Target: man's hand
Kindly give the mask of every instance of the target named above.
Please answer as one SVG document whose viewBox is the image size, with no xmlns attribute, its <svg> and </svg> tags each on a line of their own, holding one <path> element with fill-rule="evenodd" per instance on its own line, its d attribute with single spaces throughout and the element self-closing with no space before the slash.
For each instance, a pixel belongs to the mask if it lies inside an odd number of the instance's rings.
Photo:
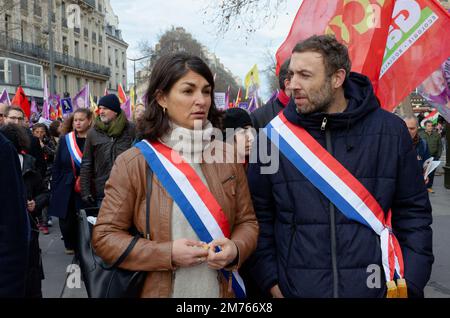
<svg viewBox="0 0 450 318">
<path fill-rule="evenodd" d="M 273 298 L 284 298 L 284 297 L 280 289 L 279 288 L 278 284 L 274 286 L 273 286 L 270 291 L 271 294 Z"/>
<path fill-rule="evenodd" d="M 96 206 L 96 202 L 94 198 L 93 199 L 92 195 L 87 195 L 89 196 L 84 196 L 82 199 L 83 201 L 93 207 Z"/>
<path fill-rule="evenodd" d="M 217 239 L 213 241 L 209 244 L 209 248 L 208 259 L 207 258 L 209 268 L 218 270 L 223 268 L 234 261 L 238 254 L 238 250 L 236 244 L 232 241 L 226 238 L 220 238 L 222 239 Z M 216 253 L 216 247 L 220 247 L 220 251 Z"/>
<path fill-rule="evenodd" d="M 180 239 L 173 241 L 172 250 L 172 264 L 177 267 L 186 267 L 195 266 L 201 264 L 206 261 L 208 254 L 208 250 L 204 248 L 206 244 L 201 242 L 192 240 L 184 239 Z"/>
</svg>

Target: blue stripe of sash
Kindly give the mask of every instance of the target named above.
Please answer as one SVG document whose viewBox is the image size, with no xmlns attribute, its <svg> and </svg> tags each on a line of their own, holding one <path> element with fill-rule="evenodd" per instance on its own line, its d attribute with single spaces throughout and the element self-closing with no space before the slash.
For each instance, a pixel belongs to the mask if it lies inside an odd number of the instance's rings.
<svg viewBox="0 0 450 318">
<path fill-rule="evenodd" d="M 211 242 L 213 239 L 209 233 L 193 207 L 185 195 L 178 186 L 172 177 L 168 172 L 152 148 L 148 146 L 145 142 L 141 141 L 134 146 L 140 150 L 146 161 L 158 178 L 166 190 L 178 205 L 198 236 L 203 242 Z M 242 288 L 233 276 L 232 282 L 232 286 L 237 298 L 243 298 L 246 296 Z M 224 277 L 228 279 L 229 272 L 225 270 L 221 270 Z"/>
</svg>

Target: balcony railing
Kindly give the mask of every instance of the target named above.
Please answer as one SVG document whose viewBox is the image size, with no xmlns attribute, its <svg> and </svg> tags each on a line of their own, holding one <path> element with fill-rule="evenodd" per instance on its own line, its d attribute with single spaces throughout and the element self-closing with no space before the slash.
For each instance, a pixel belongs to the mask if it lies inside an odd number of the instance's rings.
<svg viewBox="0 0 450 318">
<path fill-rule="evenodd" d="M 24 42 L 4 36 L 5 35 L 0 35 L 0 48 L 6 50 L 13 52 L 19 53 L 49 61 L 49 50 L 37 45 L 31 44 L 33 43 Z M 106 76 L 110 76 L 111 73 L 110 68 L 105 66 L 94 63 L 71 56 L 54 51 L 54 59 L 56 64 L 64 65 L 94 73 L 97 73 Z"/>
<path fill-rule="evenodd" d="M 82 0 L 82 2 L 83 2 L 95 9 L 96 5 L 95 7 L 95 0 Z"/>
</svg>

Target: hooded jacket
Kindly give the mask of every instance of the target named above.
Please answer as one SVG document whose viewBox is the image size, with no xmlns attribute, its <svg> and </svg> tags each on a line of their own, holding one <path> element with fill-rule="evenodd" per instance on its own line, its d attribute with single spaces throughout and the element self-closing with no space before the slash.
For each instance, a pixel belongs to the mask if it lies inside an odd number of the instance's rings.
<svg viewBox="0 0 450 318">
<path fill-rule="evenodd" d="M 267 292 L 277 283 L 285 297 L 385 297 L 386 292 L 384 272 L 381 263 L 380 238 L 372 229 L 348 219 L 280 153 L 279 158 L 279 168 L 275 174 L 260 174 L 261 162 L 249 166 L 249 184 L 260 229 L 257 249 L 250 261 L 253 275 L 263 291 Z M 303 127 L 351 173 L 363 184 L 379 203 L 385 213 L 391 208 L 393 231 L 400 243 L 404 258 L 406 279 L 410 296 L 423 296 L 423 290 L 430 276 L 433 259 L 432 249 L 431 208 L 410 136 L 404 123 L 400 118 L 380 108 L 368 78 L 352 72 L 344 84 L 344 92 L 349 105 L 344 112 L 335 114 L 315 113 L 306 115 L 297 113 L 296 106 L 292 100 L 283 113 L 291 123 Z"/>
</svg>

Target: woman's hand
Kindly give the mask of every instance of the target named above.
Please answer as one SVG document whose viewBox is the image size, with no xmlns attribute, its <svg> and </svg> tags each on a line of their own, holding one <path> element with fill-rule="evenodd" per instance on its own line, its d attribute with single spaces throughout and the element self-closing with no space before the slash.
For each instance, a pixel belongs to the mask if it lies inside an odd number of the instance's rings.
<svg viewBox="0 0 450 318">
<path fill-rule="evenodd" d="M 238 254 L 238 249 L 234 242 L 226 238 L 220 238 L 222 239 L 217 239 L 213 241 L 209 244 L 209 251 L 207 260 L 209 268 L 218 270 L 223 268 L 234 261 Z M 220 247 L 220 252 L 216 252 L 216 247 Z"/>
<path fill-rule="evenodd" d="M 186 267 L 195 266 L 205 262 L 208 256 L 208 250 L 204 247 L 208 247 L 205 243 L 197 241 L 185 239 L 178 239 L 173 242 L 172 249 L 172 264 L 177 267 Z"/>
</svg>

